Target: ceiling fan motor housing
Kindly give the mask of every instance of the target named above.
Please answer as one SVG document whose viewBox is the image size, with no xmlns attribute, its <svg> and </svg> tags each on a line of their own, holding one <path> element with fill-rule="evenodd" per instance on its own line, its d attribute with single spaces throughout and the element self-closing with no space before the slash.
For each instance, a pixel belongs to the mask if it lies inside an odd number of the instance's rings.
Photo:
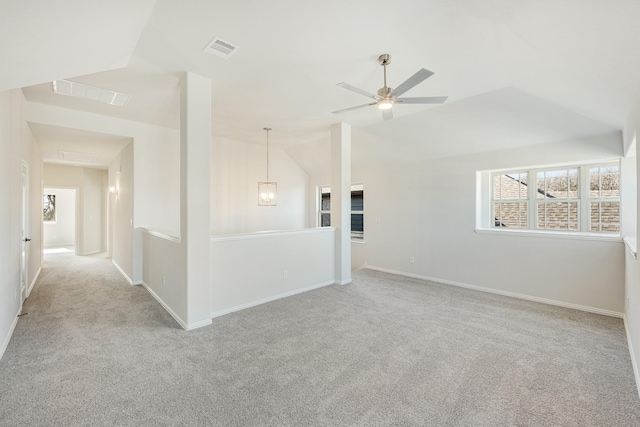
<svg viewBox="0 0 640 427">
<path fill-rule="evenodd" d="M 393 88 L 385 86 L 384 87 L 378 90 L 377 93 L 380 97 L 385 98 L 389 98 Z"/>
</svg>

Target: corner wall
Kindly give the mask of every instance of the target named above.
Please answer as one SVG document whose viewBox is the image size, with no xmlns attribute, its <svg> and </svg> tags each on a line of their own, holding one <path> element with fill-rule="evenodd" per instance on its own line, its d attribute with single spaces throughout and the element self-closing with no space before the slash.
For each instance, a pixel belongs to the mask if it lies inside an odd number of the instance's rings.
<svg viewBox="0 0 640 427">
<path fill-rule="evenodd" d="M 41 250 L 42 229 L 41 225 L 42 213 L 41 183 L 42 179 L 42 163 L 39 149 L 33 138 L 25 119 L 25 101 L 21 90 L 0 92 L 0 197 L 3 201 L 0 205 L 0 358 L 5 350 L 18 319 L 17 315 L 21 307 L 20 288 L 21 218 L 22 205 L 21 186 L 21 174 L 22 162 L 27 163 L 29 168 L 29 201 L 28 236 L 32 239 L 27 248 L 28 271 L 26 284 L 28 288 L 36 281 L 42 263 Z"/>
<path fill-rule="evenodd" d="M 134 196 L 133 167 L 134 163 L 133 154 L 133 143 L 129 143 L 109 165 L 109 186 L 113 186 L 117 189 L 115 194 L 110 194 L 109 213 L 109 221 L 111 245 L 111 253 L 112 261 L 129 282 L 131 284 L 137 284 L 134 274 Z"/>
<path fill-rule="evenodd" d="M 634 258 L 628 249 L 626 250 L 625 275 L 625 321 L 636 379 L 637 386 L 640 386 L 640 376 L 638 370 L 640 363 L 640 260 Z M 631 109 L 623 131 L 624 143 L 625 147 L 631 147 L 633 139 L 640 135 L 640 89 L 636 97 L 635 103 Z M 629 236 L 636 246 L 637 252 L 637 232 L 640 228 L 640 216 L 637 216 L 635 232 Z M 636 152 L 629 155 L 635 156 L 636 166 L 640 169 L 640 156 L 638 152 L 639 147 L 636 141 L 635 148 Z M 636 184 L 637 184 L 636 191 L 640 199 L 640 174 L 638 174 Z"/>
</svg>

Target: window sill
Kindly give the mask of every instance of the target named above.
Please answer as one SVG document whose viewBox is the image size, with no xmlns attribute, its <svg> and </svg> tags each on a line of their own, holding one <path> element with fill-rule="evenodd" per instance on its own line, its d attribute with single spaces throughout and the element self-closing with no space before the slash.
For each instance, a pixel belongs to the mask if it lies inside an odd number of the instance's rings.
<svg viewBox="0 0 640 427">
<path fill-rule="evenodd" d="M 478 234 L 501 235 L 542 238 L 577 240 L 585 240 L 611 242 L 622 242 L 623 240 L 620 235 L 607 235 L 595 233 L 573 232 L 538 231 L 526 230 L 500 230 L 492 229 L 476 228 L 474 231 Z"/>
</svg>

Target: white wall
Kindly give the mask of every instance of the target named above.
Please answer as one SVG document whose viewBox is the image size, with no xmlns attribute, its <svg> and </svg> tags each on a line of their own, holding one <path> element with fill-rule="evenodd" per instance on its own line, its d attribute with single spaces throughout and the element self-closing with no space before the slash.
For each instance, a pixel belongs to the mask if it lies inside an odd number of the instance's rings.
<svg viewBox="0 0 640 427">
<path fill-rule="evenodd" d="M 212 188 L 211 233 L 217 235 L 247 233 L 259 231 L 299 229 L 308 227 L 308 198 L 307 194 L 308 180 L 307 174 L 283 149 L 269 146 L 270 180 L 278 182 L 278 195 L 277 206 L 273 207 L 258 206 L 258 181 L 266 181 L 266 146 L 221 138 L 213 138 L 212 157 Z"/>
<path fill-rule="evenodd" d="M 134 201 L 134 174 L 133 143 L 129 143 L 116 157 L 109 166 L 108 174 L 109 178 L 109 186 L 116 187 L 116 193 L 109 195 L 109 226 L 111 230 L 111 255 L 113 262 L 132 285 L 137 280 L 134 276 Z"/>
<path fill-rule="evenodd" d="M 421 160 L 393 153 L 395 145 L 355 131 L 352 143 L 352 182 L 363 182 L 365 190 L 365 244 L 352 244 L 352 267 L 356 268 L 366 262 L 370 266 L 408 274 L 488 288 L 501 292 L 509 292 L 612 312 L 621 313 L 624 308 L 624 245 L 620 242 L 610 242 L 475 234 L 476 171 L 494 169 L 618 158 L 622 152 L 622 140 L 618 133 L 595 138 L 558 142 L 514 149 L 441 159 Z M 318 168 L 317 173 L 310 173 L 310 191 L 315 191 L 315 186 L 328 183 L 327 171 Z M 309 156 L 318 156 L 319 149 L 312 144 Z M 311 200 L 309 210 L 315 210 L 315 200 Z M 296 152 L 294 158 L 304 157 L 304 153 Z M 397 146 L 402 147 L 402 141 L 396 141 Z M 415 263 L 410 263 L 409 257 L 414 257 Z"/>
<path fill-rule="evenodd" d="M 179 239 L 175 237 L 161 234 L 147 230 L 143 230 L 142 237 L 143 253 L 142 284 L 172 315 L 185 330 L 188 326 L 187 311 L 187 284 L 186 259 Z"/>
<path fill-rule="evenodd" d="M 29 166 L 29 216 L 27 234 L 32 240 L 27 247 L 28 270 L 27 275 L 27 286 L 33 284 L 40 270 L 42 260 L 41 256 L 42 216 L 42 164 L 39 150 L 25 120 L 25 101 L 21 90 L 0 92 L 0 197 L 3 201 L 0 205 L 0 356 L 3 354 L 17 320 L 17 316 L 21 306 L 20 293 L 21 209 L 21 169 L 23 160 Z"/>
<path fill-rule="evenodd" d="M 335 283 L 335 228 L 330 228 L 293 231 L 270 232 L 246 235 L 211 237 L 211 278 L 212 318 L 217 316 L 282 297 Z"/>
<path fill-rule="evenodd" d="M 44 222 L 44 247 L 59 246 L 75 246 L 76 242 L 76 189 L 45 188 L 43 193 L 48 195 L 52 194 L 56 196 L 55 200 L 56 208 L 56 222 Z"/>
<path fill-rule="evenodd" d="M 640 365 L 640 261 L 636 259 L 626 250 L 625 275 L 625 299 L 626 305 L 625 309 L 626 323 L 629 340 L 629 346 L 632 351 L 636 381 L 640 383 L 640 378 L 638 374 L 638 365 Z M 625 147 L 631 146 L 632 140 L 640 135 L 640 89 L 634 103 L 630 110 L 629 115 L 625 124 L 623 135 Z M 636 228 L 629 235 L 635 243 L 637 251 L 637 232 L 640 228 L 640 217 L 636 216 Z M 636 176 L 636 194 L 640 195 L 640 176 Z M 635 157 L 637 168 L 640 161 L 640 153 L 632 153 Z M 639 147 L 637 142 L 634 149 L 638 151 Z M 637 197 L 636 199 L 636 213 L 637 211 Z"/>
<path fill-rule="evenodd" d="M 105 211 L 105 199 L 107 190 L 106 181 L 106 171 L 93 169 L 84 168 L 83 172 L 82 191 L 82 219 L 83 223 L 82 230 L 82 255 L 90 254 L 105 251 L 104 230 L 106 218 Z"/>
</svg>

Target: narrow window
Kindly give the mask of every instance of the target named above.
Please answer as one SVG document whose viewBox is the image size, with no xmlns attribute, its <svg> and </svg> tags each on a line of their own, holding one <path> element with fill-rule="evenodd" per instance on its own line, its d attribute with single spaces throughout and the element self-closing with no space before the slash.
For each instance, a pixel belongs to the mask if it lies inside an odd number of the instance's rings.
<svg viewBox="0 0 640 427">
<path fill-rule="evenodd" d="M 364 188 L 363 184 L 353 184 L 351 187 L 351 240 L 364 241 Z M 327 227 L 331 226 L 330 210 L 331 208 L 331 187 L 327 186 L 320 186 L 318 189 L 319 200 L 318 201 L 318 227 Z"/>
</svg>

